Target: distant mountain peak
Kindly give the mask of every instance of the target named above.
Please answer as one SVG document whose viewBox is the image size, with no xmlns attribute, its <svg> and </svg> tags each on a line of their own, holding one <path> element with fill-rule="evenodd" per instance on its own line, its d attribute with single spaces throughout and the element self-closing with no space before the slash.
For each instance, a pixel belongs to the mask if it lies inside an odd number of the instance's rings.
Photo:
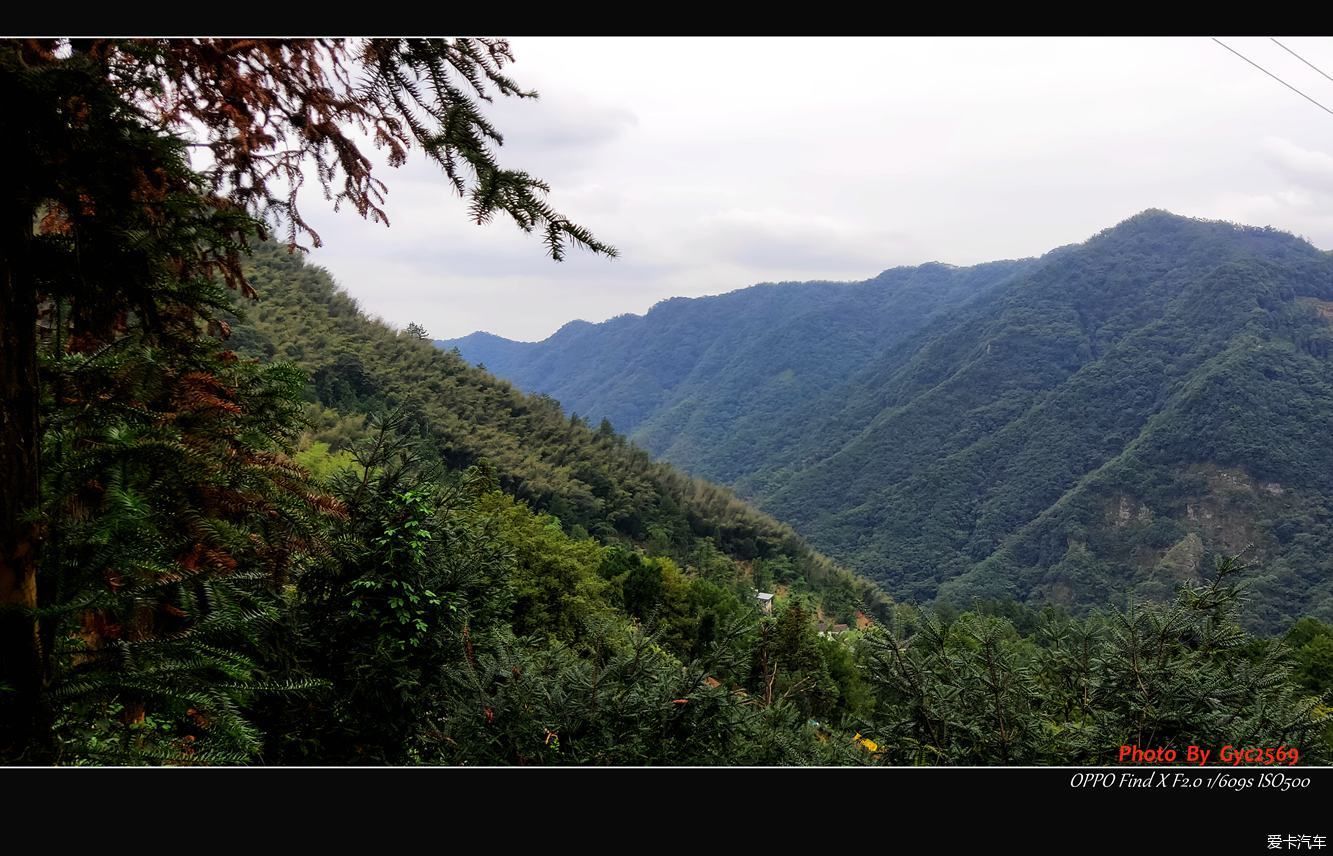
<svg viewBox="0 0 1333 856">
<path fill-rule="evenodd" d="M 902 597 L 966 602 L 979 596 L 1085 605 L 1128 596 L 1161 598 L 1207 556 L 1245 548 L 1275 570 L 1255 586 L 1255 625 L 1276 626 L 1274 609 L 1333 612 L 1333 530 L 1309 523 L 1333 515 L 1333 435 L 1314 427 L 1333 423 L 1333 339 L 1323 307 L 1333 304 L 1333 258 L 1285 232 L 1149 208 L 1093 236 L 1036 258 L 960 267 L 940 262 L 891 268 L 859 283 L 777 283 L 706 298 L 674 298 L 619 323 L 587 324 L 524 350 L 494 346 L 461 349 L 522 389 L 548 394 L 592 421 L 605 417 L 652 453 L 701 476 L 728 483 L 792 524 L 824 551 L 874 577 Z M 1209 479 L 1216 468 L 1245 475 L 1246 482 Z M 1281 484 L 1283 493 L 1238 486 Z"/>
</svg>

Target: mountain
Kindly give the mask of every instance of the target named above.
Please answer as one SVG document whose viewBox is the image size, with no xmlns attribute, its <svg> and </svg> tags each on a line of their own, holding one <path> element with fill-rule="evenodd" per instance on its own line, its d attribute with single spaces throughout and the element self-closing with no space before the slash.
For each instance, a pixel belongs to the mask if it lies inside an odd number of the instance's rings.
<svg viewBox="0 0 1333 856">
<path fill-rule="evenodd" d="M 788 415 L 793 402 L 807 401 L 844 382 L 861 366 L 928 323 L 1028 267 L 1033 262 L 998 262 L 967 269 L 938 264 L 890 270 L 864 283 L 790 283 L 763 285 L 715 297 L 664 300 L 643 316 L 624 315 L 596 326 L 579 320 L 566 325 L 543 343 L 517 343 L 482 332 L 440 344 L 529 390 L 553 396 L 574 412 L 609 421 L 655 455 L 716 479 L 732 481 L 757 470 L 792 442 L 774 430 L 794 423 Z"/>
<path fill-rule="evenodd" d="M 866 282 L 763 285 L 716 297 L 664 301 L 645 315 L 569 325 L 542 343 L 514 343 L 487 336 L 439 343 L 534 392 L 551 395 L 592 420 L 606 418 L 651 452 L 700 476 L 728 483 L 807 537 L 815 547 L 881 583 L 895 596 L 965 605 L 977 597 L 1090 607 L 1132 596 L 1163 598 L 1181 581 L 1199 579 L 1217 554 L 1241 552 L 1261 565 L 1246 621 L 1258 629 L 1282 628 L 1304 613 L 1333 618 L 1333 258 L 1285 232 L 1146 211 L 1088 240 L 1030 260 L 957 268 L 937 264 L 895 269 Z"/>
<path fill-rule="evenodd" d="M 559 519 L 564 530 L 576 538 L 593 537 L 604 544 L 639 547 L 701 573 L 716 565 L 726 566 L 725 576 L 771 585 L 779 582 L 810 593 L 830 614 L 851 621 L 858 608 L 883 615 L 890 604 L 881 591 L 814 551 L 788 527 L 737 498 L 728 489 L 685 475 L 670 465 L 652 461 L 647 454 L 607 428 L 595 429 L 577 417 L 568 417 L 549 396 L 529 395 L 452 355 L 367 317 L 326 271 L 271 243 L 257 246 L 246 274 L 263 298 L 230 321 L 231 343 L 243 355 L 292 362 L 310 376 L 308 414 L 313 438 L 337 452 L 366 433 L 365 416 L 400 411 L 426 458 L 454 471 L 480 464 L 491 470 L 503 492 Z"/>
<path fill-rule="evenodd" d="M 45 566 L 79 570 L 53 638 L 66 640 L 52 698 L 62 758 L 73 763 L 456 764 L 859 765 L 1100 763 L 1145 727 L 1169 745 L 1299 745 L 1304 763 L 1321 763 L 1332 745 L 1318 697 L 1327 695 L 1332 627 L 1304 618 L 1282 639 L 1254 638 L 1235 625 L 1242 571 L 1230 562 L 1197 583 L 1188 573 L 1175 601 L 1086 617 L 994 599 L 960 612 L 898 603 L 808 547 L 794 532 L 718 487 L 682 475 L 609 430 L 566 415 L 550 396 L 528 395 L 419 338 L 366 317 L 323 271 L 272 245 L 261 245 L 245 272 L 262 297 L 201 325 L 190 312 L 166 336 L 127 317 L 121 337 L 105 347 L 64 351 L 60 324 L 46 337 L 51 380 L 44 442 L 57 450 L 47 481 L 53 530 Z M 1187 535 L 1161 559 L 1173 572 L 1191 568 L 1205 547 Z M 1153 668 L 1141 670 L 1144 637 L 1152 640 Z M 233 305 L 218 283 L 216 312 Z"/>
</svg>

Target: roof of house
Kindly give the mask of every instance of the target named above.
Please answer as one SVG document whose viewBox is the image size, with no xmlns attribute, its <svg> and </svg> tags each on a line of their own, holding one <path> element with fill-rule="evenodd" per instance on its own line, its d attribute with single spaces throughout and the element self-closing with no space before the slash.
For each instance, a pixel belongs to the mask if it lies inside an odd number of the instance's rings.
<svg viewBox="0 0 1333 856">
<path fill-rule="evenodd" d="M 773 593 L 758 592 L 756 596 L 758 600 L 769 600 L 773 599 L 774 595 Z"/>
</svg>

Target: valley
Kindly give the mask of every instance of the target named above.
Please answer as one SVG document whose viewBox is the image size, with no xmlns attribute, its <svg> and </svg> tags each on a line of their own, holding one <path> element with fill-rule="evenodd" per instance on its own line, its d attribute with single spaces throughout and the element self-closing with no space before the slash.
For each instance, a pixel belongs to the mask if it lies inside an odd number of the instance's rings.
<svg viewBox="0 0 1333 856">
<path fill-rule="evenodd" d="M 1163 599 L 1181 579 L 1196 578 L 1218 555 L 1240 553 L 1265 567 L 1248 620 L 1255 629 L 1277 629 L 1305 613 L 1333 617 L 1333 390 L 1327 305 L 1333 295 L 1333 259 L 1302 241 L 1279 232 L 1147 211 L 1088 240 L 1032 259 L 960 268 L 936 264 L 890 270 L 867 282 L 761 285 L 717 297 L 666 301 L 645 314 L 598 323 L 572 322 L 542 343 L 516 343 L 483 334 L 437 343 L 527 390 L 548 395 L 593 422 L 604 418 L 654 455 L 702 477 L 721 481 L 792 526 L 814 546 L 906 600 L 966 605 L 978 597 L 1088 608 L 1133 596 Z"/>
</svg>

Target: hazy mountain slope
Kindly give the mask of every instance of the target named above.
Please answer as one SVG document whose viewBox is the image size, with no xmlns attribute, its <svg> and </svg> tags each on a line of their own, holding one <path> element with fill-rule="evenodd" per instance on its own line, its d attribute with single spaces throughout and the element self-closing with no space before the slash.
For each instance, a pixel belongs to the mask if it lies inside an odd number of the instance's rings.
<svg viewBox="0 0 1333 856">
<path fill-rule="evenodd" d="M 714 297 L 662 301 L 643 316 L 622 316 L 602 324 L 570 323 L 542 343 L 514 343 L 485 333 L 437 343 L 529 390 L 553 396 L 574 412 L 609 421 L 651 452 L 708 478 L 734 481 L 762 466 L 790 444 L 780 431 L 802 420 L 791 418 L 791 410 L 846 382 L 858 369 L 923 326 L 1033 264 L 1029 262 L 998 262 L 965 269 L 936 264 L 890 270 L 862 283 L 792 283 L 761 285 Z"/>
<path fill-rule="evenodd" d="M 648 448 L 734 485 L 833 555 L 906 597 L 966 601 L 976 594 L 1094 605 L 1130 593 L 1165 595 L 1175 581 L 1198 574 L 1216 551 L 1241 551 L 1264 563 L 1251 621 L 1271 627 L 1307 611 L 1333 617 L 1333 366 L 1333 260 L 1290 234 L 1148 212 L 1039 260 L 968 269 L 936 267 L 890 271 L 868 284 L 747 289 L 698 313 L 708 326 L 745 330 L 746 335 L 688 343 L 689 324 L 659 325 L 654 314 L 567 329 L 582 351 L 576 367 L 563 376 L 549 341 L 511 351 L 509 370 L 519 383 L 584 402 L 578 410 L 595 419 L 633 403 Z M 642 377 L 674 346 L 697 357 L 687 371 L 675 365 L 671 400 L 615 393 L 632 377 Z M 894 308 L 878 315 L 866 308 L 872 293 Z M 767 319 L 763 331 L 749 328 L 737 312 Z M 637 324 L 629 339 L 613 331 Z"/>
</svg>

